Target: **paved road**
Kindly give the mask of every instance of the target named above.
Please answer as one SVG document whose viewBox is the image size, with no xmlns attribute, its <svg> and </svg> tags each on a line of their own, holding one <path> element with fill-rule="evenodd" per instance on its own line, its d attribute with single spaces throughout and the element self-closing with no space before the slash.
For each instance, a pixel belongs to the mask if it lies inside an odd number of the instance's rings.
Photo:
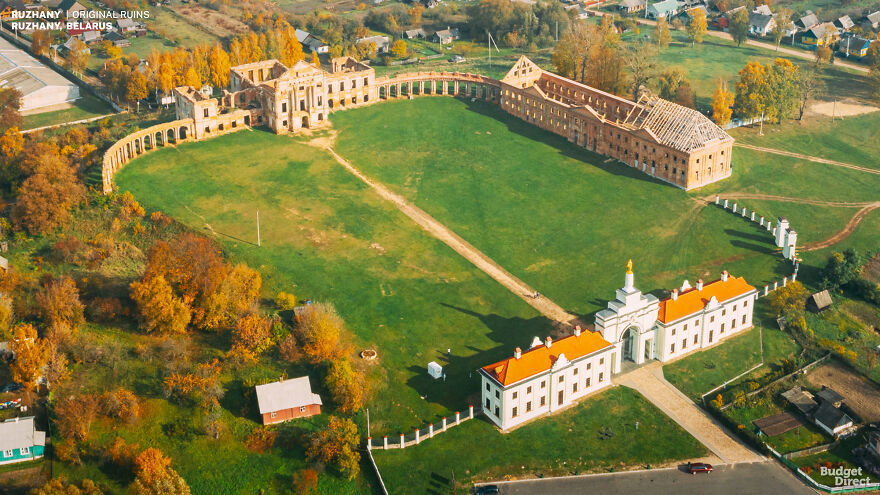
<svg viewBox="0 0 880 495">
<path fill-rule="evenodd" d="M 630 372 L 616 376 L 615 381 L 619 384 L 635 389 L 704 445 L 725 463 L 752 462 L 760 461 L 764 458 L 751 450 L 729 434 L 726 430 L 691 400 L 663 378 L 661 363 L 654 361 Z"/>
<path fill-rule="evenodd" d="M 734 495 L 813 495 L 817 493 L 804 485 L 789 472 L 776 463 L 759 463 L 718 466 L 712 474 L 690 475 L 683 471 L 683 467 L 649 471 L 551 479 L 498 484 L 501 495 L 523 495 L 527 494 L 562 495 L 595 493 L 605 495 L 628 495 L 646 493 L 653 495 L 682 495 L 691 494 Z"/>
</svg>

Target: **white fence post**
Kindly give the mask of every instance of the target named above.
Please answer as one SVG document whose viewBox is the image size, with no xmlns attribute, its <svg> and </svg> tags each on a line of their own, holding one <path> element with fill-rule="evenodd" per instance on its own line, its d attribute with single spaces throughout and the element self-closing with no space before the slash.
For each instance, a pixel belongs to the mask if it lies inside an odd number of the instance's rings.
<svg viewBox="0 0 880 495">
<path fill-rule="evenodd" d="M 405 436 L 402 432 L 400 435 L 400 447 L 401 449 L 405 448 Z"/>
<path fill-rule="evenodd" d="M 434 434 L 434 426 L 432 422 L 430 425 L 429 423 L 429 438 L 433 438 Z"/>
<path fill-rule="evenodd" d="M 420 442 L 420 432 L 419 428 L 415 428 L 415 436 L 416 444 L 419 444 Z"/>
<path fill-rule="evenodd" d="M 474 418 L 474 407 L 473 405 L 469 405 L 469 418 L 472 419 Z"/>
<path fill-rule="evenodd" d="M 387 450 L 388 448 L 388 435 L 384 435 L 383 440 L 383 450 Z"/>
<path fill-rule="evenodd" d="M 447 419 L 448 418 L 444 417 L 442 419 L 442 429 L 444 432 L 447 431 Z"/>
<path fill-rule="evenodd" d="M 460 424 L 460 412 L 458 411 L 457 410 L 455 414 L 456 418 L 456 425 Z"/>
</svg>

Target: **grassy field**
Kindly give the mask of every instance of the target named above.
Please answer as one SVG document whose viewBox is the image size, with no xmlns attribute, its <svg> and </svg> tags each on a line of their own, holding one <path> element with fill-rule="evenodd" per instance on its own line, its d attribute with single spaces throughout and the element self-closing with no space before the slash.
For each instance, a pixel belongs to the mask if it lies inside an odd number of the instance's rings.
<svg viewBox="0 0 880 495">
<path fill-rule="evenodd" d="M 880 160 L 876 159 L 880 151 L 880 111 L 868 114 L 837 119 L 832 122 L 830 117 L 814 115 L 805 117 L 801 122 L 791 121 L 781 126 L 769 125 L 764 127 L 764 135 L 759 137 L 757 128 L 737 128 L 731 133 L 738 141 L 765 147 L 773 148 L 850 163 L 871 168 L 880 168 Z"/>
<path fill-rule="evenodd" d="M 702 395 L 722 383 L 744 372 L 761 361 L 761 345 L 759 328 L 753 328 L 745 333 L 729 339 L 722 344 L 676 361 L 663 367 L 664 376 L 680 390 L 696 401 L 700 401 Z M 800 347 L 785 333 L 775 328 L 763 328 L 764 359 L 766 364 L 743 379 L 754 378 L 778 366 L 783 359 L 792 358 L 800 351 Z"/>
<path fill-rule="evenodd" d="M 419 71 L 453 71 L 468 73 L 480 74 L 499 79 L 505 75 L 523 53 L 537 64 L 546 69 L 553 70 L 552 57 L 552 49 L 545 49 L 527 53 L 520 50 L 505 48 L 498 52 L 493 50 L 490 63 L 487 46 L 467 41 L 457 41 L 453 44 L 444 46 L 442 52 L 445 56 L 429 60 L 423 60 L 416 64 L 393 66 L 375 65 L 376 77 L 391 76 L 399 73 Z M 462 54 L 462 47 L 466 47 L 465 62 L 453 63 L 449 62 L 449 58 L 456 54 Z M 413 44 L 413 48 L 426 47 L 438 48 L 436 44 L 421 41 Z"/>
<path fill-rule="evenodd" d="M 48 112 L 24 116 L 22 128 L 23 130 L 65 123 L 114 113 L 113 109 L 103 101 L 82 90 L 82 97 L 74 102 L 73 106 L 69 108 Z"/>
<path fill-rule="evenodd" d="M 690 194 L 656 181 L 632 169 L 572 145 L 565 140 L 512 117 L 489 104 L 441 98 L 426 98 L 413 101 L 391 102 L 361 110 L 333 114 L 334 126 L 341 131 L 336 149 L 368 174 L 416 203 L 509 270 L 568 309 L 585 315 L 598 310 L 621 284 L 622 268 L 628 258 L 635 260 L 637 284 L 644 292 L 679 285 L 683 279 L 713 278 L 724 268 L 757 284 L 779 278 L 791 269 L 775 255 L 770 236 L 756 225 L 714 207 L 704 207 L 692 200 L 708 192 L 755 189 L 782 195 L 776 186 L 800 187 L 840 196 L 821 182 L 821 171 L 804 165 L 804 173 L 794 178 L 780 177 L 782 169 L 750 162 L 741 155 L 734 158 L 734 178 Z M 853 173 L 848 197 L 873 197 L 874 190 Z"/>
<path fill-rule="evenodd" d="M 571 409 L 500 436 L 494 426 L 481 419 L 467 422 L 417 447 L 401 450 L 373 451 L 374 457 L 390 493 L 397 494 L 428 493 L 451 493 L 450 480 L 453 471 L 460 490 L 470 481 L 497 479 L 508 476 L 521 477 L 561 475 L 606 471 L 628 467 L 644 468 L 670 461 L 700 457 L 707 453 L 705 448 L 636 392 L 624 387 L 615 387 L 581 403 Z M 609 428 L 614 435 L 610 440 L 599 439 L 599 430 Z"/>
<path fill-rule="evenodd" d="M 149 209 L 160 209 L 196 229 L 217 236 L 231 256 L 261 270 L 268 295 L 282 289 L 295 293 L 299 298 L 334 302 L 356 336 L 357 349 L 376 348 L 380 356 L 373 370 L 376 386 L 370 406 L 373 430 L 394 434 L 465 408 L 471 394 L 477 394 L 478 378 L 470 373 L 477 367 L 510 354 L 515 346 L 527 344 L 533 336 L 548 334 L 548 322 L 522 301 L 462 259 L 443 244 L 421 232 L 394 208 L 384 203 L 324 153 L 294 140 L 263 132 L 243 132 L 211 140 L 160 150 L 129 164 L 116 179 L 122 190 L 128 189 Z M 432 360 L 446 366 L 448 382 L 432 382 L 424 368 Z M 262 247 L 256 247 L 256 211 L 260 210 Z"/>
<path fill-rule="evenodd" d="M 785 216 L 798 234 L 798 245 L 802 246 L 811 243 L 825 240 L 843 229 L 860 207 L 839 207 L 823 206 L 777 201 L 756 200 L 749 199 L 737 201 L 739 206 L 745 206 L 749 211 L 753 210 L 776 223 L 776 217 Z"/>
</svg>

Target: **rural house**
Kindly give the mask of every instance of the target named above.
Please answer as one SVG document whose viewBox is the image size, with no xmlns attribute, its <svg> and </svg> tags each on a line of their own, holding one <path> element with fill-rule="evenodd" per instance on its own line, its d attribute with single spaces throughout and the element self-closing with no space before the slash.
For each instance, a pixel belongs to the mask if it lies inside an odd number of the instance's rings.
<svg viewBox="0 0 880 495">
<path fill-rule="evenodd" d="M 834 25 L 842 32 L 846 32 L 853 28 L 855 24 L 849 15 L 844 15 L 834 21 Z"/>
<path fill-rule="evenodd" d="M 828 434 L 835 437 L 846 433 L 852 429 L 854 423 L 852 418 L 841 409 L 844 399 L 831 388 L 825 387 L 815 395 L 797 386 L 781 394 L 784 398 L 804 415 Z"/>
<path fill-rule="evenodd" d="M 707 18 L 707 11 L 705 6 L 700 5 L 695 7 L 685 10 L 679 17 L 685 26 L 689 25 L 691 21 L 694 17 L 697 11 L 701 11 Z"/>
<path fill-rule="evenodd" d="M 380 36 L 379 35 L 356 39 L 356 45 L 364 44 L 368 44 L 373 43 L 376 47 L 376 53 L 379 54 L 388 53 L 390 50 L 391 42 L 389 37 L 385 36 Z"/>
<path fill-rule="evenodd" d="M 822 291 L 821 291 L 814 294 L 809 297 L 806 302 L 806 307 L 812 311 L 817 313 L 828 309 L 832 303 L 831 297 L 827 289 Z"/>
<path fill-rule="evenodd" d="M 422 39 L 426 38 L 426 34 L 424 30 L 420 28 L 414 29 L 404 31 L 404 38 L 409 39 Z"/>
<path fill-rule="evenodd" d="M 70 19 L 83 15 L 80 13 L 86 12 L 88 9 L 76 0 L 62 0 L 58 5 L 57 10 L 62 12 L 66 18 Z"/>
<path fill-rule="evenodd" d="M 298 418 L 308 417 L 320 414 L 321 399 L 319 395 L 312 393 L 308 376 L 274 382 L 255 387 L 260 414 L 264 425 L 272 424 Z"/>
<path fill-rule="evenodd" d="M 679 3 L 677 0 L 665 0 L 649 5 L 647 9 L 647 17 L 655 20 L 661 18 L 665 18 L 670 19 L 678 13 Z"/>
<path fill-rule="evenodd" d="M 114 46 L 121 47 L 126 47 L 130 46 L 130 41 L 124 36 L 117 32 L 111 31 L 104 36 L 104 40 L 111 42 Z"/>
<path fill-rule="evenodd" d="M 808 11 L 804 16 L 797 20 L 794 23 L 797 28 L 804 31 L 813 27 L 819 24 L 818 18 L 813 12 Z"/>
<path fill-rule="evenodd" d="M 838 31 L 832 22 L 826 22 L 814 26 L 806 30 L 801 39 L 801 43 L 810 47 L 817 47 L 831 44 L 837 39 Z"/>
<path fill-rule="evenodd" d="M 762 14 L 764 13 L 751 12 L 749 15 L 749 34 L 762 37 L 770 33 L 776 25 L 775 21 L 772 15 Z"/>
<path fill-rule="evenodd" d="M 866 55 L 873 41 L 857 36 L 850 35 L 840 40 L 838 44 L 838 52 L 843 55 L 849 57 L 864 58 Z"/>
<path fill-rule="evenodd" d="M 862 23 L 862 28 L 865 30 L 877 30 L 880 26 L 880 11 L 868 13 Z"/>
<path fill-rule="evenodd" d="M 431 39 L 432 42 L 436 42 L 442 44 L 448 44 L 460 38 L 460 33 L 458 28 L 451 28 L 447 27 L 447 29 L 435 32 Z"/>
<path fill-rule="evenodd" d="M 34 417 L 15 417 L 0 423 L 0 465 L 28 461 L 43 457 L 46 440 L 46 433 L 35 429 Z"/>
<path fill-rule="evenodd" d="M 297 39 L 302 45 L 306 53 L 311 52 L 315 52 L 320 54 L 329 52 L 329 45 L 326 44 L 320 39 L 308 32 L 297 28 L 295 32 Z M 377 45 L 377 51 L 378 49 L 378 43 Z"/>
<path fill-rule="evenodd" d="M 618 6 L 618 10 L 623 13 L 633 13 L 641 11 L 646 8 L 647 0 L 623 0 Z"/>
</svg>

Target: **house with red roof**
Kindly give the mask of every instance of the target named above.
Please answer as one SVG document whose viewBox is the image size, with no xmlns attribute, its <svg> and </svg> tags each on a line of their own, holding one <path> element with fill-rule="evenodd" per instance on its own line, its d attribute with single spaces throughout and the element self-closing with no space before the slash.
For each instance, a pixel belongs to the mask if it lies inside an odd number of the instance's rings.
<svg viewBox="0 0 880 495">
<path fill-rule="evenodd" d="M 719 279 L 705 284 L 701 278 L 693 287 L 687 280 L 662 300 L 651 294 L 644 294 L 634 286 L 634 275 L 631 260 L 627 264 L 624 286 L 616 291 L 616 298 L 595 315 L 595 331 L 583 331 L 577 326 L 573 334 L 555 341 L 548 337 L 543 341 L 536 337 L 527 351 L 516 348 L 513 357 L 480 368 L 482 404 L 485 415 L 500 428 L 506 430 L 573 404 L 585 396 L 611 385 L 611 375 L 620 373 L 624 362 L 640 365 L 652 360 L 666 362 L 714 345 L 731 336 L 752 327 L 753 308 L 759 292 L 741 277 L 734 277 L 724 270 Z"/>
</svg>

